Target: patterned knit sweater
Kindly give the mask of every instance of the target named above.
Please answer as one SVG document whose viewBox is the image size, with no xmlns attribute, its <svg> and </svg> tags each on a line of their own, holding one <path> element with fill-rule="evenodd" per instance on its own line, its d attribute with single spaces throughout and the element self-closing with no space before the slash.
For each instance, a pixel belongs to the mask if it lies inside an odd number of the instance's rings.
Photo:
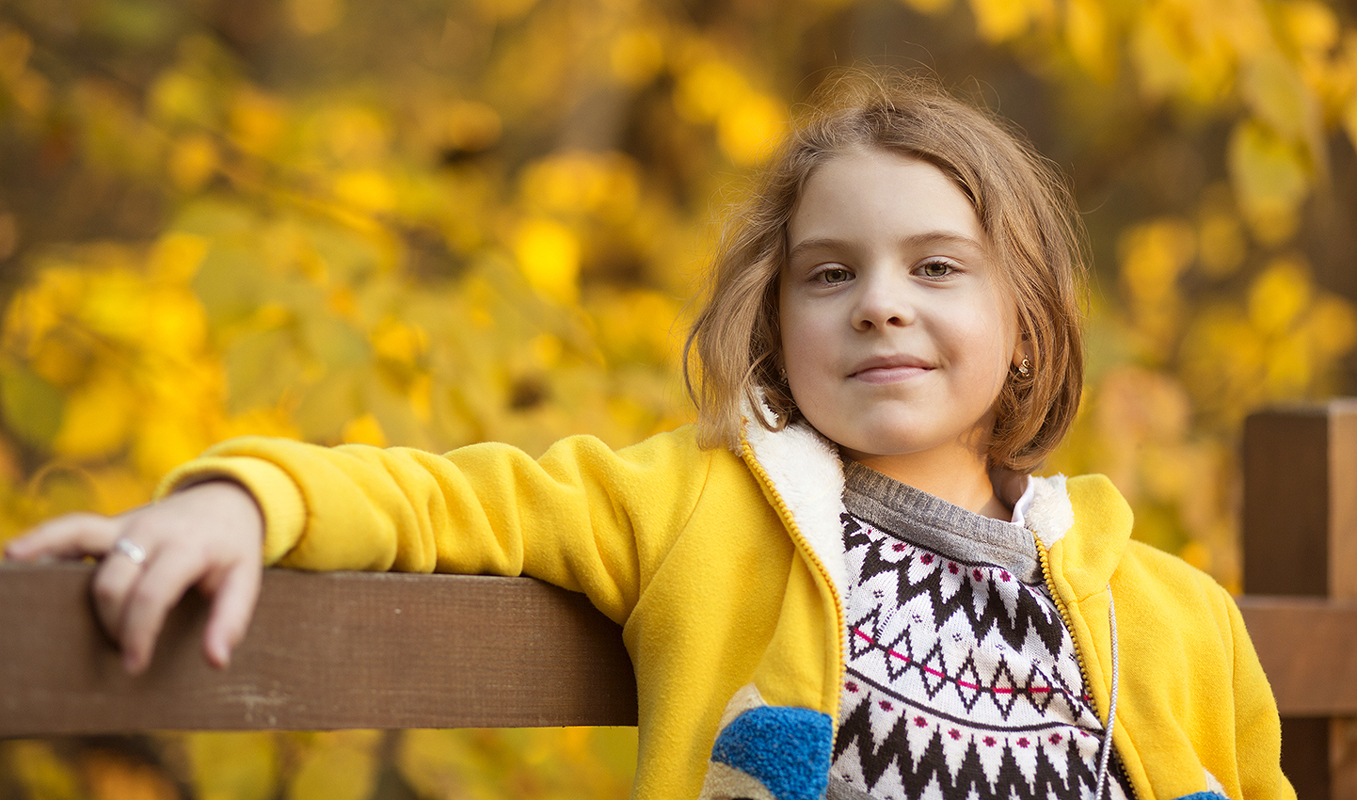
<svg viewBox="0 0 1357 800">
<path fill-rule="evenodd" d="M 845 466 L 844 542 L 852 581 L 847 598 L 848 658 L 829 794 L 831 800 L 930 798 L 972 800 L 1027 798 L 1094 798 L 1104 729 L 1087 696 L 1075 648 L 1058 609 L 1048 594 L 1032 534 L 1020 526 L 977 515 L 849 461 Z M 1111 800 L 1124 800 L 1132 794 L 1114 755 L 1108 791 Z"/>
</svg>

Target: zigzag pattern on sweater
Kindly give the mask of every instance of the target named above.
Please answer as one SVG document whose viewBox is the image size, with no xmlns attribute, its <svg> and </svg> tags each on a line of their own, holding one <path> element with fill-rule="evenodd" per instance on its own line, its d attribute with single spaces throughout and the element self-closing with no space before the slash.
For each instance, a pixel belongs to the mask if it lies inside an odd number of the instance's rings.
<svg viewBox="0 0 1357 800">
<path fill-rule="evenodd" d="M 1066 635 L 1063 623 L 1058 614 L 1049 614 L 1026 593 L 1017 593 L 1016 607 L 1009 608 L 1003 604 L 988 602 L 988 596 L 977 596 L 986 586 L 986 578 L 1005 583 L 1019 580 L 1004 569 L 991 565 L 971 563 L 956 559 L 943 559 L 938 555 L 920 549 L 916 558 L 900 558 L 900 553 L 914 553 L 915 548 L 899 540 L 887 543 L 895 558 L 885 558 L 880 547 L 871 547 L 872 539 L 863 525 L 846 512 L 842 516 L 847 550 L 864 548 L 862 564 L 857 580 L 858 584 L 867 584 L 880 574 L 893 574 L 897 577 L 894 602 L 901 607 L 917 597 L 926 596 L 934 613 L 929 624 L 939 627 L 960 611 L 979 639 L 994 630 L 1009 647 L 1022 648 L 1032 632 L 1045 645 L 1048 652 L 1055 653 Z M 934 566 L 938 561 L 947 565 L 944 570 Z M 957 575 L 967 576 L 972 580 L 956 580 Z"/>
<path fill-rule="evenodd" d="M 958 725 L 919 716 L 903 715 L 878 744 L 872 736 L 871 699 L 866 698 L 843 719 L 833 752 L 836 761 L 851 748 L 855 748 L 862 773 L 857 785 L 877 786 L 889 770 L 894 772 L 891 779 L 924 792 L 946 798 L 974 798 L 978 800 L 1045 800 L 1052 797 L 1078 797 L 1092 794 L 1097 778 L 1076 741 L 1060 732 L 1030 733 L 1009 738 L 991 734 L 978 735 Z"/>
<path fill-rule="evenodd" d="M 875 797 L 908 799 L 1090 798 L 1093 792 L 1103 728 L 1086 696 L 1072 640 L 1042 583 L 1025 583 L 1004 565 L 973 562 L 925 549 L 846 513 L 843 518 L 846 555 L 854 579 L 847 598 L 848 676 L 842 691 L 840 723 L 833 756 L 833 777 Z M 1128 796 L 1120 783 L 1112 792 L 1113 799 Z"/>
</svg>

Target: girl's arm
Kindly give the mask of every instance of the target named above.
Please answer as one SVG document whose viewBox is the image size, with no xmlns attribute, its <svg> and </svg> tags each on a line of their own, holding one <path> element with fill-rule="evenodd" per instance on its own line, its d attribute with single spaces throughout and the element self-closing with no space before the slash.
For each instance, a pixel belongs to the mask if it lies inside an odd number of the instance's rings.
<svg viewBox="0 0 1357 800">
<path fill-rule="evenodd" d="M 215 597 L 204 645 L 210 662 L 223 667 L 243 634 L 257 598 L 260 564 L 316 570 L 388 570 L 534 576 L 587 595 L 613 621 L 624 623 L 652 569 L 663 559 L 667 544 L 686 524 L 707 481 L 714 452 L 698 449 L 690 429 L 680 429 L 616 453 L 591 437 L 573 437 L 557 443 L 538 460 L 503 444 L 476 445 L 441 455 L 403 448 L 381 449 L 363 446 L 320 447 L 286 440 L 247 437 L 222 443 L 167 477 L 161 502 L 112 518 L 78 514 L 49 522 L 6 548 L 11 558 L 102 556 L 94 591 L 101 621 L 123 648 L 128 669 L 145 670 L 166 612 L 194 584 Z M 113 546 L 122 537 L 142 547 L 148 556 L 140 568 Z"/>
<path fill-rule="evenodd" d="M 93 556 L 102 559 L 91 588 L 97 617 L 122 650 L 124 667 L 134 675 L 148 667 L 156 640 L 169 610 L 192 585 L 213 599 L 203 644 L 208 661 L 221 669 L 228 665 L 231 651 L 243 638 L 259 594 L 263 520 L 254 499 L 238 484 L 221 479 L 194 485 L 159 502 L 112 517 L 90 514 L 72 514 L 53 519 L 6 545 L 5 556 L 16 561 Z M 128 543 L 123 549 L 114 549 L 119 540 Z"/>
</svg>

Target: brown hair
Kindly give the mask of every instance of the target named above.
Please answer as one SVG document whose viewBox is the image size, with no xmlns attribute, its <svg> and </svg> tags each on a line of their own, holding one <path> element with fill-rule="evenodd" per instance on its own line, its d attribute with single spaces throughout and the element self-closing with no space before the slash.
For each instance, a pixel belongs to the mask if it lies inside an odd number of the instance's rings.
<svg viewBox="0 0 1357 800">
<path fill-rule="evenodd" d="M 870 147 L 930 162 L 956 183 L 973 205 L 1016 306 L 1020 335 L 1032 352 L 1031 378 L 1010 374 L 995 403 L 996 420 L 989 444 L 990 465 L 1030 472 L 1058 445 L 1074 419 L 1082 388 L 1081 288 L 1084 269 L 1082 230 L 1069 193 L 1052 168 L 1017 134 L 1000 121 L 949 96 L 931 80 L 911 75 L 854 71 L 831 78 L 817 90 L 808 115 L 797 123 L 762 175 L 754 193 L 728 220 L 710 272 L 706 300 L 685 343 L 685 382 L 699 413 L 702 443 L 707 447 L 738 443 L 744 409 L 753 407 L 758 424 L 777 431 L 799 415 L 781 368 L 781 337 L 779 327 L 779 276 L 787 255 L 787 228 L 805 181 L 818 166 L 841 153 Z M 771 421 L 761 409 L 760 401 L 774 414 Z M 693 355 L 700 373 L 694 380 Z"/>
</svg>

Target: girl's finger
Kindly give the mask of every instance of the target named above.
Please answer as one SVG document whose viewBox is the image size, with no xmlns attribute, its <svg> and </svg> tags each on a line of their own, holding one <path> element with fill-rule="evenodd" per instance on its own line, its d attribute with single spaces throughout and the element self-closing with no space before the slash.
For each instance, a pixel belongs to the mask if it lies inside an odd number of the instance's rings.
<svg viewBox="0 0 1357 800">
<path fill-rule="evenodd" d="M 181 548 L 166 548 L 153 554 L 127 594 L 118 628 L 118 638 L 122 648 L 124 665 L 130 674 L 139 674 L 149 666 L 157 640 L 169 611 L 180 599 L 188 588 L 202 579 L 204 567 L 200 559 Z"/>
<path fill-rule="evenodd" d="M 73 558 L 89 555 L 99 556 L 106 553 L 120 534 L 123 525 L 119 520 L 95 514 L 78 513 L 63 516 L 44 523 L 25 535 L 9 542 L 5 548 L 6 557 L 16 560 L 29 561 L 42 557 Z"/>
<path fill-rule="evenodd" d="M 105 630 L 111 638 L 120 643 L 122 639 L 121 625 L 130 591 L 142 575 L 145 564 L 139 564 L 124 554 L 112 550 L 103 560 L 96 571 L 91 586 L 91 594 L 96 613 Z"/>
<path fill-rule="evenodd" d="M 229 664 L 231 652 L 245 636 L 259 593 L 261 580 L 261 571 L 256 563 L 239 563 L 230 569 L 217 589 L 204 637 L 204 652 L 210 663 L 219 668 L 226 668 Z"/>
</svg>

